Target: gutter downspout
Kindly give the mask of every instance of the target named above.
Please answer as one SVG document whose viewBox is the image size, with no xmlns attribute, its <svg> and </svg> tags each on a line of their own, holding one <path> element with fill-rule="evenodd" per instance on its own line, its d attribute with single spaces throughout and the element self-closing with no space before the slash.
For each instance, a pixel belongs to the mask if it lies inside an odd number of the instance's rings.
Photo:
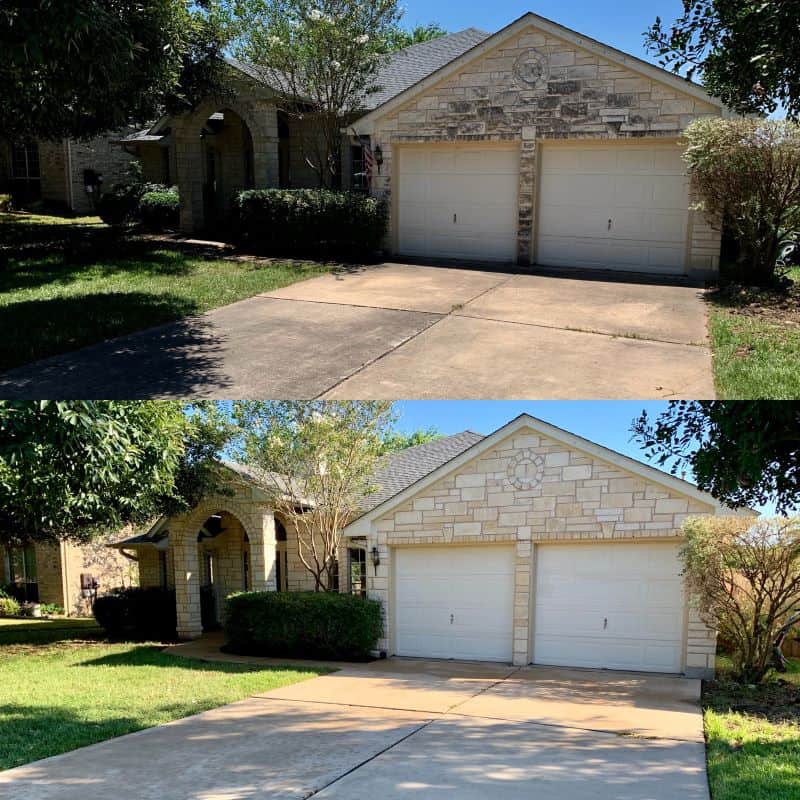
<svg viewBox="0 0 800 800">
<path fill-rule="evenodd" d="M 70 210 L 74 212 L 74 190 L 72 176 L 72 170 L 71 147 L 70 141 L 67 137 L 65 140 L 66 165 L 65 165 L 67 181 L 68 203 Z"/>
<path fill-rule="evenodd" d="M 59 545 L 60 550 L 62 585 L 62 598 L 65 615 L 68 617 L 72 616 L 69 601 L 69 587 L 70 583 L 69 568 L 69 561 L 67 553 L 67 545 L 66 541 L 62 540 Z"/>
</svg>

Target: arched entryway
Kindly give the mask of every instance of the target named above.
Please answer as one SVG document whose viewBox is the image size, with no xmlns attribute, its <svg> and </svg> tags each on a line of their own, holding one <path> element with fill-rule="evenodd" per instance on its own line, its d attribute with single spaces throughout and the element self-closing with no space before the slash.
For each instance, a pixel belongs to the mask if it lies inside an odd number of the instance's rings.
<svg viewBox="0 0 800 800">
<path fill-rule="evenodd" d="M 251 589 L 250 541 L 243 525 L 236 516 L 224 510 L 209 515 L 197 533 L 201 620 L 203 631 L 218 629 L 221 625 L 224 600 L 230 593 Z"/>
<path fill-rule="evenodd" d="M 212 231 L 231 217 L 235 197 L 240 190 L 254 188 L 254 153 L 252 132 L 243 117 L 229 107 L 214 112 L 203 122 L 200 134 L 202 144 L 203 206 L 203 227 Z"/>
</svg>

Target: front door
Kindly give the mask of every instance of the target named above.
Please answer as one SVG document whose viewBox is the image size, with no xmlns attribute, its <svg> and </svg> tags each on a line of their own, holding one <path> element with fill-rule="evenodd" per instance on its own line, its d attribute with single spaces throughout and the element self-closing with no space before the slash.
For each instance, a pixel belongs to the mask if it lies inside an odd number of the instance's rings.
<svg viewBox="0 0 800 800">
<path fill-rule="evenodd" d="M 217 562 L 215 554 L 210 552 L 203 552 L 202 557 L 201 586 L 200 590 L 201 610 L 201 622 L 204 630 L 212 630 L 219 627 L 219 618 L 216 575 L 217 569 Z"/>
</svg>

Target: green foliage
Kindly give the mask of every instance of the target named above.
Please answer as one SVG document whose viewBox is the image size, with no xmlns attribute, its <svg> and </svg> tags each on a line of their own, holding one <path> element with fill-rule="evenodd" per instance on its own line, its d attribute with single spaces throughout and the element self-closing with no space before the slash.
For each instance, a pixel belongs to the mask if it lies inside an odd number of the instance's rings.
<svg viewBox="0 0 800 800">
<path fill-rule="evenodd" d="M 647 48 L 662 57 L 662 64 L 690 78 L 699 72 L 706 88 L 732 108 L 742 113 L 775 111 L 779 104 L 785 106 L 790 117 L 797 117 L 800 112 L 800 40 L 797 29 L 797 21 L 800 16 L 800 0 L 781 0 L 777 2 L 753 2 L 749 0 L 682 0 L 684 14 L 666 29 L 659 17 L 645 35 Z"/>
<path fill-rule="evenodd" d="M 114 227 L 119 227 L 134 223 L 137 217 L 140 192 L 138 187 L 133 185 L 117 185 L 109 191 L 102 194 L 97 204 L 97 213 L 105 223 Z"/>
<path fill-rule="evenodd" d="M 234 401 L 233 417 L 241 433 L 236 445 L 238 459 L 249 465 L 271 497 L 276 512 L 297 530 L 299 560 L 314 578 L 316 591 L 334 591 L 342 528 L 360 511 L 364 496 L 373 491 L 372 478 L 382 456 L 384 439 L 392 423 L 391 403 L 378 401 Z"/>
<path fill-rule="evenodd" d="M 386 42 L 387 49 L 391 51 L 399 50 L 417 44 L 434 40 L 447 35 L 447 31 L 434 21 L 424 25 L 416 25 L 411 30 L 398 26 L 389 32 Z"/>
<path fill-rule="evenodd" d="M 216 85 L 220 61 L 212 57 L 220 52 L 225 41 L 215 0 L 188 3 L 183 0 L 83 0 L 79 3 L 68 0 L 9 0 L 0 5 L 0 86 L 0 135 L 12 138 L 27 136 L 55 139 L 65 136 L 88 137 L 134 123 L 144 124 L 159 116 L 165 103 L 170 106 L 190 103 Z"/>
<path fill-rule="evenodd" d="M 743 260 L 747 266 L 749 281 L 763 286 L 773 280 L 782 240 L 791 232 L 800 229 L 800 125 L 792 122 L 770 120 L 702 118 L 691 122 L 684 134 L 688 144 L 684 155 L 693 191 L 701 201 L 700 206 L 713 217 L 723 219 L 740 244 Z"/>
<path fill-rule="evenodd" d="M 229 0 L 233 38 L 233 50 L 236 56 L 261 68 L 270 85 L 280 90 L 282 106 L 288 114 L 304 120 L 311 130 L 302 145 L 301 155 L 315 171 L 322 186 L 337 188 L 341 185 L 341 166 L 342 128 L 352 116 L 364 108 L 366 98 L 378 90 L 377 73 L 385 61 L 386 44 L 401 17 L 397 0 L 320 0 L 311 4 L 306 0 Z"/>
<path fill-rule="evenodd" d="M 430 427 L 426 429 L 421 429 L 408 433 L 392 430 L 385 435 L 383 443 L 383 453 L 389 453 L 398 452 L 405 449 L 434 441 L 440 438 L 444 435 L 434 427 Z"/>
<path fill-rule="evenodd" d="M 172 189 L 165 191 L 149 191 L 144 193 L 139 200 L 139 215 L 144 226 L 150 230 L 157 231 L 176 227 L 178 223 L 180 202 L 177 189 Z"/>
<path fill-rule="evenodd" d="M 86 541 L 101 529 L 115 530 L 127 522 L 145 522 L 160 511 L 166 498 L 177 501 L 174 480 L 184 455 L 188 424 L 181 403 L 174 401 L 0 401 L 0 491 L 4 500 L 0 506 L 0 541 L 58 541 L 62 539 Z"/>
<path fill-rule="evenodd" d="M 795 401 L 671 401 L 667 409 L 652 423 L 645 412 L 632 425 L 633 436 L 646 451 L 646 455 L 660 466 L 668 464 L 673 475 L 689 470 L 700 489 L 709 492 L 720 501 L 734 508 L 774 502 L 780 514 L 800 506 L 800 402 Z"/>
<path fill-rule="evenodd" d="M 785 669 L 781 648 L 785 637 L 800 619 L 800 519 L 755 519 L 746 517 L 699 517 L 687 519 L 683 527 L 686 538 L 682 551 L 685 582 L 705 620 L 719 631 L 722 639 L 730 649 L 735 678 L 745 683 L 760 683 L 772 668 Z"/>
<path fill-rule="evenodd" d="M 388 225 L 388 209 L 384 201 L 358 193 L 303 189 L 297 190 L 266 189 L 242 191 L 236 200 L 241 236 L 248 247 L 271 254 L 301 254 L 326 258 L 337 257 L 370 257 L 380 249 Z"/>
<path fill-rule="evenodd" d="M 5 595 L 7 596 L 0 596 L 0 617 L 15 617 L 21 615 L 21 605 L 15 598 Z"/>
<path fill-rule="evenodd" d="M 0 212 L 7 212 L 11 210 L 12 206 L 12 198 L 11 194 L 4 193 L 0 193 Z"/>
<path fill-rule="evenodd" d="M 62 615 L 64 612 L 64 608 L 54 603 L 40 603 L 40 609 L 43 615 L 47 616 L 58 615 Z"/>
<path fill-rule="evenodd" d="M 174 640 L 176 636 L 176 607 L 174 590 L 155 588 L 125 588 L 97 598 L 94 603 L 93 612 L 95 618 L 111 638 L 119 639 L 126 638 L 166 641 Z"/>
<path fill-rule="evenodd" d="M 264 592 L 249 592 L 230 596 L 225 600 L 224 627 L 230 652 L 277 657 L 293 657 L 347 660 L 368 660 L 383 631 L 380 602 L 351 595 L 334 593 Z"/>
</svg>

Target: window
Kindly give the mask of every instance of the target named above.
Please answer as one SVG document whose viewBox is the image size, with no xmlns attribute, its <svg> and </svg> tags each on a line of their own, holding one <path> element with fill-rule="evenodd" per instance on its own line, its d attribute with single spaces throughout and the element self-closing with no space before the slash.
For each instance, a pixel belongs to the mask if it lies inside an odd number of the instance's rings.
<svg viewBox="0 0 800 800">
<path fill-rule="evenodd" d="M 7 552 L 7 568 L 8 580 L 18 600 L 34 602 L 38 602 L 38 585 L 36 555 L 33 545 L 25 547 L 19 547 L 9 548 Z"/>
<path fill-rule="evenodd" d="M 162 175 L 164 184 L 168 186 L 171 185 L 170 155 L 170 151 L 168 147 L 164 147 L 161 151 L 162 165 Z"/>
<path fill-rule="evenodd" d="M 160 585 L 162 589 L 168 588 L 168 568 L 167 555 L 166 551 L 159 551 L 158 553 Z"/>
<path fill-rule="evenodd" d="M 38 181 L 40 177 L 38 146 L 36 142 L 32 141 L 13 144 L 11 150 L 11 160 L 12 176 L 15 180 Z"/>
<path fill-rule="evenodd" d="M 350 593 L 363 597 L 367 597 L 366 576 L 366 550 L 362 548 L 351 548 L 348 550 L 350 566 Z"/>
<path fill-rule="evenodd" d="M 364 152 L 362 145 L 353 145 L 351 148 L 351 187 L 353 191 L 360 191 L 367 192 L 369 188 L 365 169 Z"/>
</svg>

